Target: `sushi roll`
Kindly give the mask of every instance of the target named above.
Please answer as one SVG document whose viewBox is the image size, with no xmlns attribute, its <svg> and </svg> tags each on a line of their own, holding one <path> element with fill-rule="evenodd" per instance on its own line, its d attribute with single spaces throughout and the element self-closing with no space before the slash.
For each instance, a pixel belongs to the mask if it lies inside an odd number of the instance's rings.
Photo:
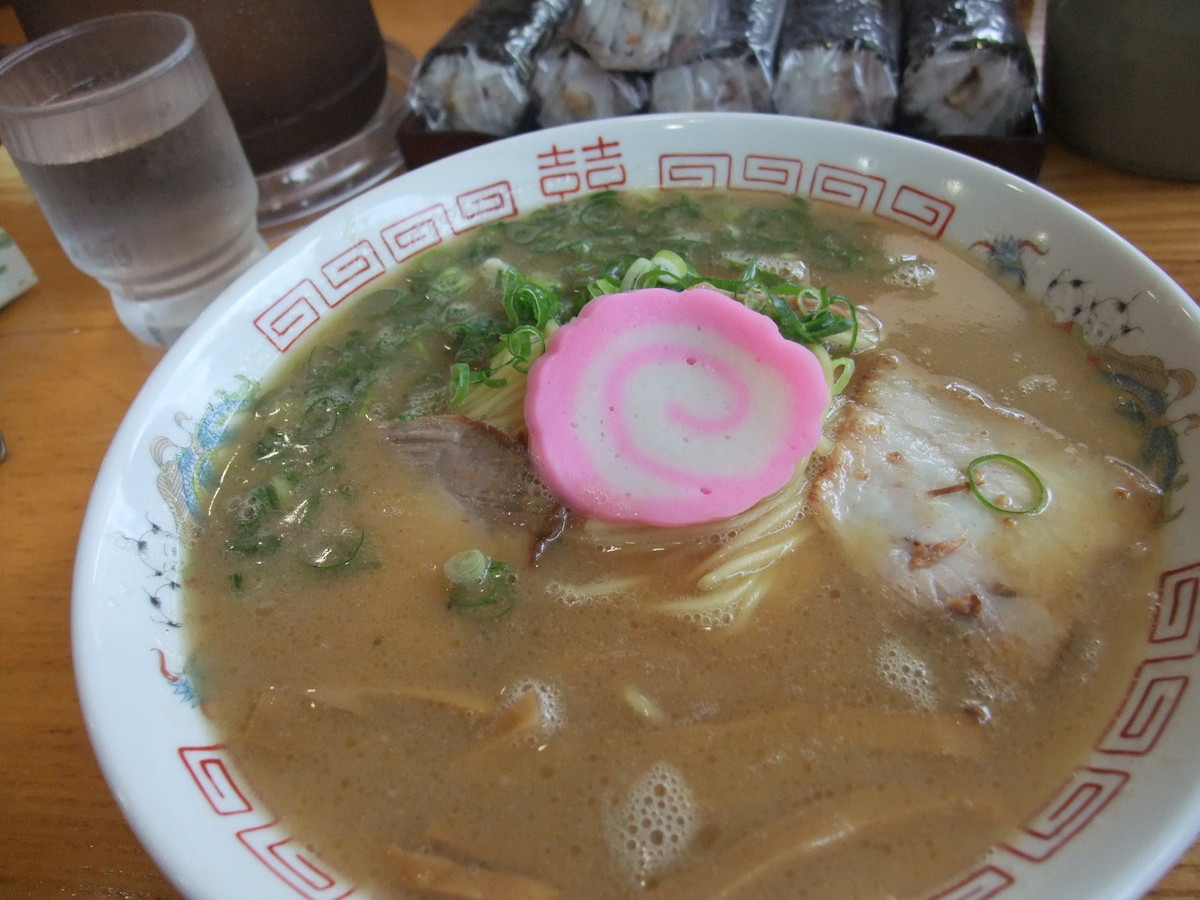
<svg viewBox="0 0 1200 900">
<path fill-rule="evenodd" d="M 549 46 L 569 16 L 571 0 L 478 0 L 423 57 L 414 80 L 411 97 L 413 107 L 430 131 L 472 131 L 501 137 L 520 130 L 531 110 L 531 84 L 539 56 Z"/>
<path fill-rule="evenodd" d="M 900 0 L 788 0 L 782 25 L 773 98 L 777 112 L 883 128 L 892 126 L 899 89 L 902 27 Z"/>
<path fill-rule="evenodd" d="M 652 72 L 694 58 L 703 47 L 716 22 L 720 0 L 578 0 L 570 30 L 570 37 L 601 67 L 608 70 Z"/>
<path fill-rule="evenodd" d="M 999 137 L 1015 135 L 1032 116 L 1038 85 L 1032 54 L 1020 22 L 1015 0 L 905 0 L 904 65 L 898 124 L 903 131 L 921 137 L 965 135 Z"/>
<path fill-rule="evenodd" d="M 706 47 L 697 58 L 653 73 L 650 91 L 650 110 L 660 112 L 685 111 L 744 111 L 767 112 L 772 110 L 771 87 L 774 70 L 774 57 L 786 0 L 723 0 L 719 12 L 719 21 Z"/>
<path fill-rule="evenodd" d="M 532 84 L 538 126 L 545 127 L 605 117 L 622 116 L 642 111 L 645 107 L 648 93 L 645 77 L 639 74 L 605 70 L 596 64 L 584 51 L 570 43 L 564 42 L 555 45 L 539 59 Z"/>
</svg>

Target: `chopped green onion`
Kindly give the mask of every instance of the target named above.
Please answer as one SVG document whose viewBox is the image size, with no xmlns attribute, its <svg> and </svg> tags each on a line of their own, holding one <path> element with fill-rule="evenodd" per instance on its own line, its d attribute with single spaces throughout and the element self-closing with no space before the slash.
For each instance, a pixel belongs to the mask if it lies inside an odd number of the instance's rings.
<svg viewBox="0 0 1200 900">
<path fill-rule="evenodd" d="M 505 379 L 493 377 L 493 370 L 489 368 L 474 370 L 466 363 L 452 363 L 450 374 L 450 380 L 448 386 L 448 397 L 451 404 L 457 405 L 462 403 L 465 399 L 468 388 L 474 384 L 481 384 L 487 387 L 503 387 L 507 383 Z"/>
<path fill-rule="evenodd" d="M 855 369 L 855 360 L 847 355 L 830 361 L 830 366 L 834 376 L 831 385 L 831 396 L 838 396 L 845 390 L 853 376 Z"/>
<path fill-rule="evenodd" d="M 486 573 L 489 562 L 488 558 L 481 550 L 473 549 L 459 553 L 447 560 L 443 567 L 444 574 L 453 584 L 476 582 L 482 580 Z"/>
<path fill-rule="evenodd" d="M 264 434 L 259 440 L 255 449 L 255 458 L 260 461 L 272 458 L 287 450 L 291 443 L 288 434 L 277 427 L 272 426 L 267 428 Z"/>
<path fill-rule="evenodd" d="M 478 549 L 472 549 L 452 556 L 443 566 L 443 572 L 449 582 L 449 607 L 484 621 L 496 620 L 510 613 L 515 605 L 514 587 L 516 577 L 505 564 L 491 559 Z"/>
<path fill-rule="evenodd" d="M 260 509 L 264 509 L 278 510 L 280 506 L 279 492 L 273 480 L 260 485 L 251 493 L 251 497 L 258 504 Z"/>
<path fill-rule="evenodd" d="M 277 551 L 283 539 L 280 535 L 271 533 L 263 534 L 251 529 L 239 529 L 226 542 L 226 547 L 230 550 L 248 556 L 264 556 L 269 555 Z"/>
<path fill-rule="evenodd" d="M 678 280 L 686 277 L 692 272 L 690 268 L 680 255 L 668 250 L 660 250 L 651 260 L 663 274 L 673 276 Z"/>
<path fill-rule="evenodd" d="M 343 410 L 338 402 L 329 397 L 322 397 L 313 401 L 305 411 L 303 418 L 298 427 L 299 436 L 305 441 L 309 442 L 325 438 L 334 431 Z"/>
<path fill-rule="evenodd" d="M 1050 497 L 1048 489 L 1040 477 L 1028 464 L 1017 458 L 1007 454 L 995 453 L 977 457 L 968 464 L 966 470 L 967 485 L 970 491 L 984 506 L 993 511 L 1007 514 L 1022 515 L 1030 515 L 1042 512 L 1048 504 Z M 1034 501 L 1025 507 L 1011 508 L 999 505 L 984 495 L 976 476 L 979 467 L 989 463 L 1003 464 L 1015 469 L 1027 478 L 1033 489 Z"/>
<path fill-rule="evenodd" d="M 851 352 L 857 347 L 859 330 L 858 312 L 855 306 L 844 296 L 835 294 L 830 296 L 827 287 L 823 286 L 819 289 L 820 297 L 831 305 L 837 305 L 844 306 L 847 311 L 846 317 L 852 322 L 849 338 L 846 346 L 847 352 Z"/>
<path fill-rule="evenodd" d="M 458 296 L 465 292 L 471 285 L 474 279 L 468 272 L 457 266 L 452 266 L 439 273 L 430 286 L 430 291 L 440 296 L 449 298 Z"/>
<path fill-rule="evenodd" d="M 618 293 L 621 289 L 621 284 L 608 277 L 601 277 L 591 282 L 587 287 L 587 299 L 590 300 L 605 294 Z"/>
<path fill-rule="evenodd" d="M 456 362 L 451 365 L 448 389 L 449 400 L 451 404 L 457 405 L 462 403 L 472 382 L 472 372 L 469 365 L 464 362 Z"/>
<path fill-rule="evenodd" d="M 301 552 L 306 562 L 314 568 L 328 570 L 342 567 L 352 562 L 361 550 L 365 540 L 365 531 L 347 526 L 319 533 L 305 540 Z"/>
<path fill-rule="evenodd" d="M 532 280 L 515 268 L 507 267 L 498 274 L 498 283 L 503 292 L 502 303 L 507 317 L 508 331 L 503 330 L 492 323 L 476 321 L 455 323 L 450 330 L 459 338 L 459 348 L 451 368 L 447 392 L 451 405 L 459 405 L 465 400 L 468 389 L 475 383 L 490 387 L 503 387 L 507 381 L 495 374 L 507 365 L 522 374 L 526 373 L 536 355 L 535 349 L 544 346 L 546 328 L 560 319 L 564 312 L 555 287 Z M 500 350 L 507 351 L 508 359 L 500 365 L 492 366 L 491 359 Z"/>
<path fill-rule="evenodd" d="M 579 221 L 588 231 L 598 234 L 619 234 L 624 228 L 621 199 L 616 191 L 600 191 L 589 196 L 580 207 Z"/>
<path fill-rule="evenodd" d="M 655 283 L 656 278 L 651 261 L 645 258 L 639 258 L 632 263 L 626 271 L 619 286 L 620 291 L 627 291 L 651 286 Z M 652 276 L 647 280 L 646 275 Z"/>
<path fill-rule="evenodd" d="M 655 286 L 680 290 L 699 285 L 707 285 L 730 294 L 748 306 L 771 317 L 786 338 L 809 346 L 849 331 L 851 337 L 845 342 L 847 353 L 856 345 L 858 326 L 856 309 L 846 298 L 829 292 L 825 286 L 816 289 L 797 286 L 776 275 L 762 270 L 756 260 L 746 263 L 738 279 L 721 279 L 706 277 L 693 270 L 677 253 L 664 250 L 649 258 L 639 258 L 629 265 L 623 274 L 613 270 L 588 284 L 586 291 L 589 300 L 604 294 Z M 833 312 L 833 307 L 845 307 L 846 314 Z"/>
<path fill-rule="evenodd" d="M 610 263 L 601 275 L 583 285 L 581 304 L 606 294 L 655 287 L 680 291 L 703 284 L 728 294 L 750 308 L 771 317 L 784 337 L 818 351 L 828 341 L 830 350 L 846 355 L 856 348 L 859 327 L 856 308 L 847 298 L 830 292 L 827 287 L 811 288 L 790 283 L 783 277 L 763 269 L 755 259 L 741 267 L 740 277 L 729 279 L 708 278 L 691 267 L 679 253 L 664 249 L 647 258 L 637 258 L 625 266 L 623 262 Z M 459 338 L 459 348 L 451 368 L 448 389 L 450 404 L 462 404 L 471 385 L 502 386 L 507 382 L 496 373 L 505 366 L 526 374 L 546 339 L 547 328 L 568 318 L 579 310 L 557 296 L 561 288 L 535 281 L 510 265 L 497 276 L 509 330 L 503 331 L 493 324 L 476 321 L 459 323 L 450 328 Z M 852 377 L 854 365 L 847 359 L 829 368 L 835 394 L 841 392 Z M 506 350 L 509 358 L 499 365 L 492 362 L 498 350 Z M 597 201 L 600 209 L 612 200 Z"/>
<path fill-rule="evenodd" d="M 561 313 L 561 306 L 555 289 L 527 278 L 516 268 L 508 267 L 500 275 L 500 283 L 503 290 L 502 302 L 511 330 L 522 326 L 531 326 L 540 331 Z"/>
<path fill-rule="evenodd" d="M 504 345 L 511 358 L 511 364 L 514 369 L 522 374 L 526 374 L 534 358 L 534 347 L 543 345 L 545 340 L 544 331 L 531 325 L 521 325 L 504 337 Z"/>
</svg>

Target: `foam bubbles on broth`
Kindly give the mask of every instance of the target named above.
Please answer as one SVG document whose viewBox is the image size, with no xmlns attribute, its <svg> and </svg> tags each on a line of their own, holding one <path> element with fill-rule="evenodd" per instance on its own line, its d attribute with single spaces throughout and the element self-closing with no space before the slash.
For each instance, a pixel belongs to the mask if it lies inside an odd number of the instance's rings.
<svg viewBox="0 0 1200 900">
<path fill-rule="evenodd" d="M 887 638 L 880 644 L 876 658 L 877 673 L 884 682 L 907 695 L 920 709 L 931 710 L 936 706 L 936 695 L 932 675 L 926 663 L 912 650 L 894 638 Z"/>
<path fill-rule="evenodd" d="M 693 792 L 681 771 L 665 762 L 655 762 L 633 784 L 626 795 L 608 810 L 606 833 L 610 849 L 636 881 L 641 882 L 668 868 L 685 853 L 698 828 L 699 822 Z"/>
<path fill-rule="evenodd" d="M 528 678 L 517 681 L 507 692 L 507 701 L 500 707 L 501 711 L 511 706 L 524 695 L 532 693 L 538 699 L 541 725 L 539 738 L 543 738 L 561 730 L 567 720 L 561 693 L 554 685 L 536 679 Z"/>
<path fill-rule="evenodd" d="M 921 290 L 928 289 L 932 287 L 937 278 L 937 268 L 926 260 L 912 258 L 908 258 L 903 260 L 884 276 L 884 281 L 896 287 Z"/>
</svg>

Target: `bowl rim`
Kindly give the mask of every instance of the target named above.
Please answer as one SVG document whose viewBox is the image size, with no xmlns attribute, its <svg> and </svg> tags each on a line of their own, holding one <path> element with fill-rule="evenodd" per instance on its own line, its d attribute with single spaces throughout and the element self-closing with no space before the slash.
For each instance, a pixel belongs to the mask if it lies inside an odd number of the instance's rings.
<svg viewBox="0 0 1200 900">
<path fill-rule="evenodd" d="M 349 234 L 374 207 L 428 190 L 422 185 L 455 181 L 463 169 L 495 167 L 500 154 L 533 153 L 548 142 L 594 136 L 597 129 L 624 134 L 714 134 L 721 131 L 790 134 L 800 131 L 811 141 L 850 141 L 863 147 L 861 158 L 886 167 L 888 151 L 913 154 L 935 169 L 1000 190 L 1027 196 L 1080 229 L 1086 243 L 1096 241 L 1132 262 L 1139 280 L 1161 295 L 1195 346 L 1200 345 L 1200 313 L 1189 296 L 1151 259 L 1108 226 L 1041 187 L 1014 174 L 956 152 L 899 135 L 837 123 L 744 113 L 666 113 L 574 124 L 524 134 L 465 151 L 402 174 L 333 209 L 283 242 L 236 280 L 163 357 L 131 403 L 105 455 L 87 505 L 79 537 L 72 590 L 71 641 L 79 697 L 89 737 L 105 777 L 134 832 L 166 874 L 187 896 L 211 896 L 206 864 L 196 862 L 185 839 L 166 832 L 152 806 L 161 805 L 134 776 L 144 764 L 130 761 L 125 738 L 116 733 L 110 706 L 113 698 L 102 691 L 94 673 L 106 662 L 103 635 L 95 631 L 95 606 L 104 602 L 104 553 L 111 540 L 110 515 L 122 476 L 145 442 L 150 415 L 161 405 L 164 392 L 190 370 L 196 383 L 222 384 L 213 350 L 220 346 L 221 323 L 283 269 L 307 257 L 331 234 Z M 1179 859 L 1200 832 L 1200 782 L 1199 778 L 1182 792 L 1168 829 L 1160 823 L 1154 844 L 1133 848 L 1111 886 L 1111 898 L 1141 896 Z M 174 816 L 185 815 L 198 803 L 172 809 Z M 153 489 L 141 486 L 147 504 L 153 501 Z M 1078 855 L 1078 841 L 1061 856 Z"/>
</svg>

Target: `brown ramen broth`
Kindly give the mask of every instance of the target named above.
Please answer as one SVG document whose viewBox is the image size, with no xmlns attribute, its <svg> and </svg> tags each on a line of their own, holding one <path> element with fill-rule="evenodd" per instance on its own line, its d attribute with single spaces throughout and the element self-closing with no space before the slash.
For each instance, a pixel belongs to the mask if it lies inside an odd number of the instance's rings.
<svg viewBox="0 0 1200 900">
<path fill-rule="evenodd" d="M 922 896 L 962 871 L 1039 809 L 1086 756 L 1127 686 L 1154 600 L 1159 494 L 1110 458 L 1136 459 L 1139 438 L 1077 337 L 976 259 L 902 228 L 789 198 L 673 192 L 585 198 L 485 228 L 419 257 L 301 348 L 292 367 L 261 387 L 228 443 L 208 515 L 190 549 L 186 588 L 190 665 L 206 712 L 248 784 L 316 854 L 374 896 L 528 898 L 716 897 L 857 898 Z M 568 519 L 563 535 L 532 551 L 556 522 L 544 495 L 497 523 L 476 505 L 473 461 L 447 477 L 396 435 L 424 417 L 471 412 L 481 391 L 514 391 L 519 374 L 503 389 L 475 386 L 463 408 L 450 406 L 445 385 L 456 348 L 480 330 L 448 326 L 500 314 L 494 259 L 563 288 L 569 303 L 614 260 L 629 261 L 668 248 L 709 277 L 734 278 L 733 260 L 761 259 L 844 296 L 883 325 L 876 346 L 857 349 L 855 375 L 827 418 L 827 439 L 777 518 L 662 530 Z M 931 544 L 917 536 L 912 502 L 891 496 L 854 445 L 893 428 L 853 416 L 915 418 L 905 403 L 925 385 L 955 414 L 1040 436 L 1015 455 L 1038 471 L 1052 497 L 1044 512 L 1025 516 L 988 510 L 965 490 L 914 496 L 995 520 L 1006 579 L 981 571 L 979 592 L 946 590 L 937 567 L 965 557 L 975 538 Z M 452 606 L 444 564 L 473 549 L 508 567 L 503 603 Z M 729 564 L 756 526 L 766 534 L 770 563 Z M 870 488 L 855 506 L 838 507 L 839 465 Z M 927 455 L 919 439 L 882 457 L 884 466 Z M 937 585 L 924 593 L 906 579 L 932 575 Z M 885 577 L 899 552 L 898 584 Z"/>
</svg>

